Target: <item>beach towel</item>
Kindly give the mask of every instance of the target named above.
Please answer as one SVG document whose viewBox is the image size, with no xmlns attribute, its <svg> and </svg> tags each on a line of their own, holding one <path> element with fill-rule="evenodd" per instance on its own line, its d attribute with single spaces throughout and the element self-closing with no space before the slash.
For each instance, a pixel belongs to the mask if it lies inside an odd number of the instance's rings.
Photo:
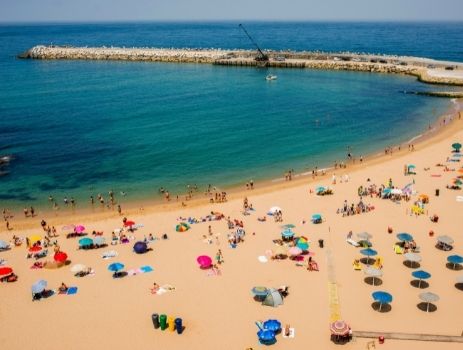
<svg viewBox="0 0 463 350">
<path fill-rule="evenodd" d="M 355 247 L 359 247 L 360 244 L 354 240 L 350 238 L 345 240 L 347 241 L 346 242 L 350 244 Z"/>
<path fill-rule="evenodd" d="M 283 330 L 282 333 L 282 337 L 285 338 L 294 338 L 295 336 L 295 329 L 293 328 L 289 328 L 289 335 L 287 336 Z"/>
<path fill-rule="evenodd" d="M 268 262 L 268 260 L 266 256 L 258 256 L 258 258 L 257 258 L 259 262 L 264 263 Z"/>
<path fill-rule="evenodd" d="M 78 290 L 78 287 L 72 286 L 74 287 L 69 287 L 67 291 L 67 295 L 73 295 L 77 294 Z"/>
<path fill-rule="evenodd" d="M 108 251 L 103 253 L 102 256 L 103 259 L 108 259 L 114 257 L 115 257 L 119 254 L 116 251 L 112 250 L 113 251 Z"/>
<path fill-rule="evenodd" d="M 151 266 L 148 265 L 140 267 L 140 270 L 144 273 L 152 272 L 153 270 L 153 268 Z"/>
</svg>

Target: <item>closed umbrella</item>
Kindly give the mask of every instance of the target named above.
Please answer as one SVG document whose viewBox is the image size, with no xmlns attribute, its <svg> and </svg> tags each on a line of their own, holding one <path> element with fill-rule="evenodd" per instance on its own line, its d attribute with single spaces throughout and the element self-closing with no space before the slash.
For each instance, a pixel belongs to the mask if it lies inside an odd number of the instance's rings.
<svg viewBox="0 0 463 350">
<path fill-rule="evenodd" d="M 31 289 L 34 294 L 43 292 L 47 286 L 47 281 L 43 280 L 40 280 L 38 281 L 32 285 Z"/>
<path fill-rule="evenodd" d="M 70 270 L 71 272 L 76 273 L 83 271 L 86 269 L 86 266 L 82 264 L 77 264 L 73 266 L 72 266 Z"/>
<path fill-rule="evenodd" d="M 7 249 L 9 247 L 9 243 L 3 240 L 0 240 L 0 249 Z"/>
<path fill-rule="evenodd" d="M 9 267 L 0 267 L 0 278 L 6 277 L 7 276 L 13 273 L 13 269 Z"/>
<path fill-rule="evenodd" d="M 212 258 L 206 255 L 202 255 L 197 257 L 197 261 L 200 266 L 200 268 L 208 268 L 212 266 Z"/>
<path fill-rule="evenodd" d="M 437 294 L 429 292 L 424 292 L 426 293 L 422 293 L 419 295 L 420 299 L 426 303 L 427 303 L 426 313 L 427 312 L 429 312 L 429 309 L 430 303 L 438 301 L 440 298 Z"/>
<path fill-rule="evenodd" d="M 422 280 L 429 279 L 431 276 L 431 274 L 427 272 L 422 270 L 417 270 L 419 271 L 413 271 L 411 275 L 419 280 L 418 288 L 421 288 L 421 284 Z"/>
<path fill-rule="evenodd" d="M 372 293 L 372 296 L 374 300 L 380 303 L 380 307 L 379 309 L 381 312 L 382 304 L 387 304 L 391 302 L 392 302 L 393 298 L 392 295 L 386 292 L 382 291 L 377 291 Z"/>
<path fill-rule="evenodd" d="M 119 262 L 114 262 L 116 263 L 113 263 L 108 266 L 108 270 L 114 272 L 120 271 L 121 270 L 124 268 L 124 264 L 123 264 Z"/>
<path fill-rule="evenodd" d="M 452 255 L 448 257 L 447 256 L 447 261 L 452 264 L 453 264 L 453 269 L 455 269 L 457 264 L 462 264 L 463 262 L 463 257 L 458 255 Z"/>
<path fill-rule="evenodd" d="M 375 286 L 375 279 L 381 277 L 383 274 L 382 270 L 375 268 L 371 266 L 368 266 L 364 271 L 364 272 L 367 276 L 372 277 L 373 281 L 373 286 Z"/>
<path fill-rule="evenodd" d="M 269 319 L 263 323 L 263 328 L 274 332 L 276 333 L 281 330 L 281 322 L 277 320 L 273 319 Z"/>
<path fill-rule="evenodd" d="M 411 234 L 407 233 L 400 233 L 396 235 L 397 239 L 401 240 L 399 241 L 408 242 L 413 241 L 413 236 Z"/>
<path fill-rule="evenodd" d="M 267 295 L 269 291 L 266 287 L 260 286 L 255 286 L 251 291 L 254 295 L 259 296 L 265 296 Z"/>
<path fill-rule="evenodd" d="M 146 253 L 148 248 L 147 249 L 147 244 L 145 242 L 139 241 L 140 242 L 136 242 L 133 248 L 135 252 L 135 253 L 140 254 Z"/>
<path fill-rule="evenodd" d="M 54 259 L 57 262 L 61 262 L 61 263 L 66 261 L 68 257 L 66 253 L 60 251 L 56 253 L 55 252 Z"/>
<path fill-rule="evenodd" d="M 83 238 L 82 237 L 79 241 L 79 245 L 83 247 L 90 246 L 93 244 L 93 240 L 87 237 Z"/>
<path fill-rule="evenodd" d="M 340 336 L 345 336 L 349 334 L 350 328 L 345 321 L 341 320 L 337 320 L 337 321 L 331 323 L 330 326 L 330 330 L 333 335 Z"/>
</svg>

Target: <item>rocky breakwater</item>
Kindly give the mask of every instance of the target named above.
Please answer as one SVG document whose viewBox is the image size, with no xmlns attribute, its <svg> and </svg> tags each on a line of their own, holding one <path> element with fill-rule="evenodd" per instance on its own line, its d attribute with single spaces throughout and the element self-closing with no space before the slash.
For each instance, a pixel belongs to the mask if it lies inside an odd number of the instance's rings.
<svg viewBox="0 0 463 350">
<path fill-rule="evenodd" d="M 134 61 L 168 62 L 191 63 L 212 63 L 216 60 L 224 57 L 227 53 L 226 51 L 218 50 L 173 49 L 151 48 L 131 48 L 99 47 L 68 47 L 46 46 L 36 46 L 18 56 L 20 58 L 24 58 L 48 60 L 111 60 Z"/>
</svg>

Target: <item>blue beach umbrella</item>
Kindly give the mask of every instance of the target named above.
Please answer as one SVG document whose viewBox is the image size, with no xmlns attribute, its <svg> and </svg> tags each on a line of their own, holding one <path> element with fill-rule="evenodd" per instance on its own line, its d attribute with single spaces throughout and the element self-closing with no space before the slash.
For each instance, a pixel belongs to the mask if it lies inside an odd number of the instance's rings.
<svg viewBox="0 0 463 350">
<path fill-rule="evenodd" d="M 147 244 L 145 242 L 139 241 L 140 242 L 136 242 L 133 248 L 136 253 L 138 254 L 142 254 L 146 252 L 148 248 L 147 249 Z"/>
<path fill-rule="evenodd" d="M 269 319 L 263 323 L 263 327 L 264 329 L 272 331 L 276 333 L 281 330 L 281 322 L 277 320 L 273 319 Z"/>
<path fill-rule="evenodd" d="M 380 303 L 380 307 L 379 309 L 381 312 L 382 304 L 387 304 L 391 302 L 392 302 L 393 298 L 392 295 L 386 292 L 382 291 L 377 291 L 372 293 L 372 296 L 374 300 Z"/>
<path fill-rule="evenodd" d="M 377 251 L 373 249 L 369 248 L 365 249 L 360 250 L 360 253 L 365 256 L 367 257 L 367 264 L 369 263 L 370 259 L 370 257 L 375 256 L 377 255 Z"/>
<path fill-rule="evenodd" d="M 431 274 L 427 272 L 422 270 L 417 270 L 419 271 L 413 271 L 411 275 L 419 280 L 418 288 L 419 287 L 420 289 L 422 280 L 429 279 L 431 276 Z"/>
<path fill-rule="evenodd" d="M 87 237 L 83 238 L 79 240 L 79 245 L 83 247 L 85 246 L 89 246 L 93 244 L 93 240 Z"/>
<path fill-rule="evenodd" d="M 9 243 L 5 242 L 7 241 L 1 240 L 0 241 L 0 249 L 5 249 L 9 247 Z"/>
<path fill-rule="evenodd" d="M 411 234 L 405 233 L 400 233 L 396 235 L 397 239 L 401 240 L 399 241 L 409 242 L 413 240 L 413 236 Z"/>
<path fill-rule="evenodd" d="M 295 233 L 290 229 L 285 229 L 287 230 L 282 231 L 281 235 L 283 236 L 281 237 L 288 239 L 294 237 Z"/>
<path fill-rule="evenodd" d="M 462 264 L 463 262 L 463 257 L 458 255 L 452 255 L 447 257 L 447 261 L 453 265 L 454 270 L 457 264 Z"/>
<path fill-rule="evenodd" d="M 316 190 L 316 193 L 318 193 L 322 192 L 326 190 L 326 188 L 322 186 L 318 186 L 315 190 Z"/>
<path fill-rule="evenodd" d="M 275 337 L 275 333 L 272 331 L 270 330 L 265 329 L 257 331 L 257 335 L 258 337 L 260 342 L 264 344 L 271 343 L 272 343 L 276 341 Z"/>
<path fill-rule="evenodd" d="M 390 188 L 386 188 L 381 192 L 387 194 L 391 193 L 392 189 Z"/>
<path fill-rule="evenodd" d="M 114 262 L 116 263 L 113 263 L 108 266 L 108 270 L 114 272 L 116 272 L 122 270 L 124 268 L 124 264 L 118 262 Z"/>
<path fill-rule="evenodd" d="M 32 285 L 31 289 L 34 294 L 40 293 L 44 291 L 47 285 L 47 281 L 43 280 L 40 280 L 38 281 Z"/>
</svg>

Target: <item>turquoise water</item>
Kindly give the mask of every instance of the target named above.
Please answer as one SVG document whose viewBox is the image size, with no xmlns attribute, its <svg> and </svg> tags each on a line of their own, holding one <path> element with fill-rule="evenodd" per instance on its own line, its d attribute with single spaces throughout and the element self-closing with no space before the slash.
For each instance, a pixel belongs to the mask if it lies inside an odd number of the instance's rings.
<svg viewBox="0 0 463 350">
<path fill-rule="evenodd" d="M 117 62 L 28 61 L 13 59 L 20 47 L 32 40 L 27 34 L 29 29 L 4 27 L 0 29 L 1 36 L 0 77 L 0 154 L 11 154 L 15 157 L 10 164 L 0 168 L 8 174 L 0 176 L 0 206 L 45 205 L 49 194 L 60 200 L 65 196 L 76 198 L 78 204 L 99 193 L 105 194 L 110 190 L 127 192 L 127 199 L 147 199 L 159 197 L 158 187 L 168 188 L 173 194 L 185 192 L 187 184 L 195 184 L 204 189 L 209 183 L 222 188 L 247 181 L 280 177 L 285 170 L 292 168 L 299 172 L 326 165 L 345 158 L 348 145 L 355 155 L 366 154 L 409 139 L 427 128 L 428 124 L 449 107 L 449 100 L 402 94 L 402 90 L 424 90 L 429 88 L 411 77 L 349 72 L 271 69 L 271 73 L 278 75 L 278 81 L 266 82 L 265 77 L 270 71 L 254 68 L 221 67 L 208 65 Z M 90 29 L 61 26 L 73 37 Z M 10 36 L 12 31 L 18 32 L 14 43 Z M 43 34 L 51 30 L 43 27 Z"/>
</svg>

